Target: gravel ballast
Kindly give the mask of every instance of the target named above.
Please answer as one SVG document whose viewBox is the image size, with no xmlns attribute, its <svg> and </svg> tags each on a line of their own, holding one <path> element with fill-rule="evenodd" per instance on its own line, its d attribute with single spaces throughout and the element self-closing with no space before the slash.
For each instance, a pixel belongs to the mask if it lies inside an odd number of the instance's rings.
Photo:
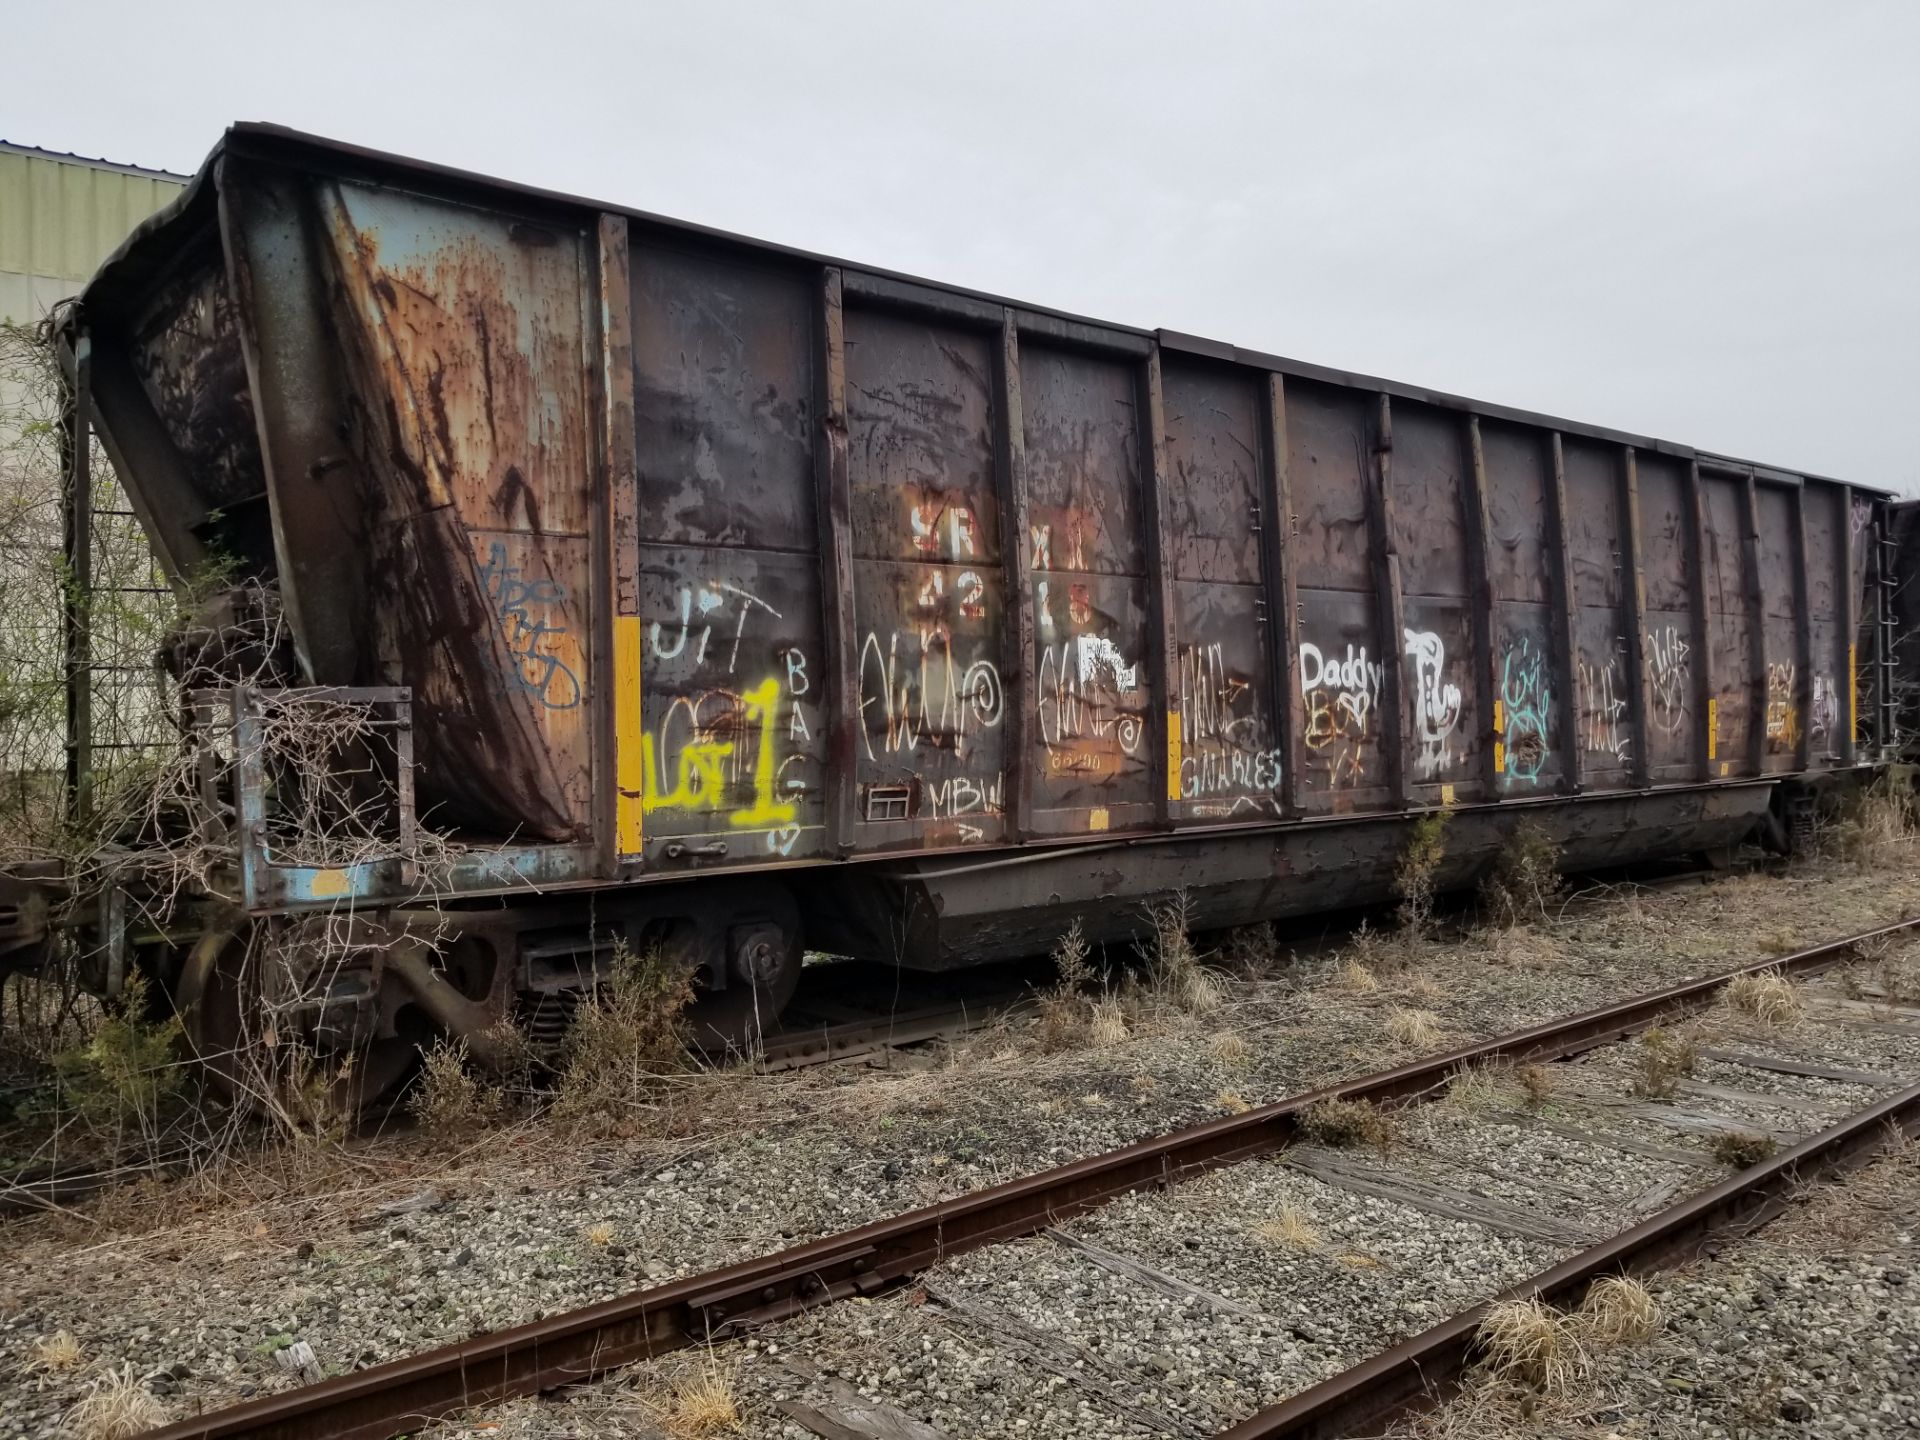
<svg viewBox="0 0 1920 1440">
<path fill-rule="evenodd" d="M 1037 1054 L 1022 1025 L 972 1039 L 934 1068 L 886 1072 L 848 1066 L 781 1077 L 694 1077 L 630 1138 L 571 1139 L 539 1121 L 474 1137 L 462 1150 L 432 1135 L 387 1139 L 281 1184 L 240 1173 L 224 1199 L 212 1186 L 159 1185 L 77 1216 L 9 1223 L 3 1231 L 10 1281 L 0 1307 L 0 1366 L 26 1377 L 36 1342 L 65 1329 L 79 1340 L 81 1363 L 0 1390 L 0 1435 L 46 1434 L 105 1367 L 131 1365 L 176 1416 L 295 1383 L 274 1355 L 294 1340 L 309 1343 L 323 1372 L 336 1373 L 780 1248 L 1172 1128 L 1410 1058 L 1382 1032 L 1390 1006 L 1427 1008 L 1441 1019 L 1443 1047 L 1723 968 L 1746 957 L 1758 925 L 1782 943 L 1810 943 L 1887 920 L 1920 899 L 1920 877 L 1831 866 L 1586 903 L 1490 952 L 1484 937 L 1427 947 L 1414 969 L 1380 975 L 1377 991 L 1353 994 L 1324 960 L 1229 984 L 1224 1006 L 1205 1016 L 1153 1012 L 1126 1041 L 1106 1049 Z M 1841 1063 L 1896 1073 L 1920 1051 L 1898 1035 L 1835 1026 L 1822 1030 L 1819 1051 Z M 1159 1349 L 1190 1382 L 1181 1402 L 1231 1408 L 1228 1381 L 1248 1393 L 1269 1388 L 1228 1364 L 1210 1368 L 1165 1339 Z M 1368 1268 L 1309 1266 L 1330 1288 L 1327 1310 L 1364 1335 Z M 1610 1154 L 1609 1212 L 1667 1176 L 1659 1162 Z M 1289 1386 L 1316 1355 L 1313 1342 L 1290 1336 L 1272 1350 L 1271 1385 Z M 1482 1169 L 1490 1194 L 1562 1214 L 1553 1197 Z M 1702 1069 L 1718 1084 L 1797 1095 L 1797 1080 Z M 1357 1223 L 1415 1246 L 1447 1220 Z M 1506 1264 L 1485 1236 L 1486 1283 L 1539 1260 L 1524 1240 Z M 1312 1177 L 1265 1165 L 1260 1182 L 1316 1194 Z M 1655 1125 L 1631 1122 L 1649 1144 L 1698 1148 L 1696 1142 Z M 1243 1038 L 1245 1058 L 1218 1059 L 1210 1037 L 1227 1030 Z M 1195 1284 L 1256 1285 L 1226 1265 Z M 1493 1142 L 1476 1140 L 1454 1158 L 1483 1166 Z M 1444 1150 L 1451 1142 L 1438 1120 L 1414 1138 Z M 1061 1424 L 1076 1423 L 1083 1397 L 1060 1396 Z M 867 1308 L 890 1317 L 916 1308 L 892 1299 Z M 1189 1251 L 1196 1276 L 1213 1258 Z M 919 1313 L 886 1323 L 928 1325 Z"/>
</svg>

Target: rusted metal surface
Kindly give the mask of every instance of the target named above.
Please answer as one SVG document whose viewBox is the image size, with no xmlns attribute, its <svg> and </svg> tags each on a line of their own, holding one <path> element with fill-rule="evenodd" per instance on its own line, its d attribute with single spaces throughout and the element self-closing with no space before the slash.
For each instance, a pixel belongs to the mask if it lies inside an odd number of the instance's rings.
<svg viewBox="0 0 1920 1440">
<path fill-rule="evenodd" d="M 1007 839 L 1008 708 L 1004 682 L 1010 543 L 996 486 L 996 330 L 941 330 L 921 319 L 864 308 L 848 311 L 847 378 L 853 550 L 847 582 L 853 604 L 846 654 L 858 663 L 846 730 L 860 840 L 868 848 L 936 847 Z"/>
<path fill-rule="evenodd" d="M 1445 412 L 1409 401 L 1392 404 L 1392 477 L 1385 512 L 1397 572 L 1399 660 L 1406 718 L 1400 756 L 1409 796 L 1419 804 L 1461 803 L 1489 798 L 1488 773 L 1492 757 L 1490 686 L 1483 658 L 1489 655 L 1491 607 L 1479 574 L 1481 517 L 1468 426 Z"/>
<path fill-rule="evenodd" d="M 1631 755 L 1629 770 L 1633 783 L 1645 788 L 1653 783 L 1651 740 L 1652 719 L 1649 699 L 1648 634 L 1645 617 L 1647 603 L 1640 473 L 1635 448 L 1622 447 L 1620 528 L 1624 550 L 1623 592 L 1625 632 L 1623 645 L 1627 675 L 1626 696 L 1631 716 Z"/>
<path fill-rule="evenodd" d="M 1707 1190 L 1522 1282 L 1494 1300 L 1472 1308 L 1221 1433 L 1217 1440 L 1340 1440 L 1349 1436 L 1375 1433 L 1395 1419 L 1445 1397 L 1475 1353 L 1478 1328 L 1491 1306 L 1502 1300 L 1535 1298 L 1563 1309 L 1576 1309 L 1591 1284 L 1604 1276 L 1648 1272 L 1683 1264 L 1706 1253 L 1718 1236 L 1747 1233 L 1783 1209 L 1804 1185 L 1865 1164 L 1889 1147 L 1891 1133 L 1920 1133 L 1920 1085 L 1912 1085 Z"/>
<path fill-rule="evenodd" d="M 1794 974 L 1836 962 L 1862 941 L 1920 925 L 1917 919 L 1567 1018 L 1089 1158 L 756 1260 L 199 1417 L 154 1432 L 158 1440 L 380 1440 L 453 1412 L 586 1380 L 645 1357 L 764 1324 L 843 1297 L 872 1294 L 973 1249 L 1030 1234 L 1138 1190 L 1170 1185 L 1291 1144 L 1303 1111 L 1328 1096 L 1414 1104 L 1444 1092 L 1446 1078 L 1465 1066 L 1495 1060 L 1545 1060 L 1580 1053 L 1710 1003 L 1734 976 L 1777 967 Z"/>
<path fill-rule="evenodd" d="M 1920 502 L 1906 500 L 1891 507 L 1889 518 L 1890 533 L 1897 546 L 1897 573 L 1904 577 L 1896 598 L 1896 616 L 1898 623 L 1898 673 L 1901 684 L 1902 708 L 1899 717 L 1903 757 L 1910 761 L 1920 754 L 1920 586 L 1912 578 L 1920 575 Z M 1817 557 L 1810 567 L 1817 595 L 1823 568 L 1819 559 L 1828 553 L 1818 540 L 1820 512 L 1809 503 L 1809 551 Z M 1824 630 L 1815 621 L 1813 646 L 1815 655 L 1825 655 L 1831 643 L 1831 630 Z"/>
<path fill-rule="evenodd" d="M 239 127 L 172 214 L 146 229 L 89 289 L 102 428 L 167 561 L 183 577 L 212 548 L 238 554 L 281 591 L 306 682 L 410 689 L 421 818 L 477 847 L 468 875 L 609 884 L 821 863 L 1304 822 L 1813 772 L 1883 757 L 1886 627 L 1879 500 L 1812 478 L 1737 466 L 1675 446 L 1166 333 L 1149 335 L 258 127 Z"/>
<path fill-rule="evenodd" d="M 1698 642 L 1692 621 L 1693 529 L 1683 465 L 1669 457 L 1635 453 L 1643 591 L 1640 633 L 1645 702 L 1646 774 L 1651 783 L 1685 782 L 1699 774 L 1694 745 L 1699 709 L 1693 670 Z"/>
<path fill-rule="evenodd" d="M 1125 360 L 1022 338 L 1021 352 L 1022 412 L 1029 521 L 1027 538 L 1035 620 L 1034 703 L 1038 746 L 1034 761 L 1034 826 L 1042 834 L 1076 834 L 1151 827 L 1158 813 L 1154 749 L 1166 736 L 1153 685 L 1153 643 L 1146 532 L 1152 514 L 1142 475 L 1143 437 L 1135 373 Z"/>
<path fill-rule="evenodd" d="M 1175 666 L 1173 707 L 1179 717 L 1179 742 L 1169 754 L 1178 793 L 1168 789 L 1173 815 L 1182 822 L 1279 815 L 1287 768 L 1280 724 L 1284 694 L 1276 678 L 1276 639 L 1284 645 L 1284 598 L 1269 596 L 1261 578 L 1279 563 L 1269 542 L 1284 533 L 1284 505 L 1262 498 L 1263 481 L 1273 450 L 1271 435 L 1263 436 L 1263 387 L 1255 376 L 1219 365 L 1162 357 L 1161 387 L 1164 428 L 1166 530 L 1169 536 Z"/>
<path fill-rule="evenodd" d="M 948 969 L 1043 952 L 1077 919 L 1088 935 L 1122 943 L 1148 905 L 1180 897 L 1197 931 L 1384 899 L 1380 875 L 1391 874 L 1407 843 L 1401 816 L 1319 816 L 1275 832 L 1236 825 L 992 854 L 927 856 L 872 870 L 854 868 L 811 877 L 820 947 L 838 953 L 905 957 L 915 969 Z M 1599 868 L 1654 854 L 1679 855 L 1724 847 L 1767 814 L 1770 786 L 1748 783 L 1650 793 L 1602 792 L 1565 802 L 1552 797 L 1459 808 L 1447 831 L 1444 860 L 1435 880 L 1443 888 L 1471 886 L 1497 858 L 1521 816 L 1535 826 L 1573 869 Z"/>
</svg>

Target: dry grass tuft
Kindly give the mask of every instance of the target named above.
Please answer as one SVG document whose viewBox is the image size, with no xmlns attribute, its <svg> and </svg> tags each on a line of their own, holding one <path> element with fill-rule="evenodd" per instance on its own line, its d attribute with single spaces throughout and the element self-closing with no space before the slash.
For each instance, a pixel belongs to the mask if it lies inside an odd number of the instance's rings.
<svg viewBox="0 0 1920 1440">
<path fill-rule="evenodd" d="M 1447 1102 L 1470 1114 L 1501 1108 L 1518 1102 L 1532 1109 L 1539 1109 L 1553 1094 L 1554 1078 L 1549 1068 L 1536 1062 L 1517 1067 L 1505 1060 L 1491 1060 L 1460 1067 L 1450 1078 Z"/>
<path fill-rule="evenodd" d="M 1124 1006 L 1117 998 L 1106 997 L 1093 1003 L 1088 1028 L 1089 1039 L 1095 1048 L 1109 1048 L 1122 1043 L 1130 1036 Z"/>
<path fill-rule="evenodd" d="M 1913 963 L 1912 953 L 1902 954 L 1887 953 L 1878 961 L 1878 980 L 1886 1000 L 1892 1003 L 1908 1003 L 1920 1000 L 1920 968 Z"/>
<path fill-rule="evenodd" d="M 1554 1074 L 1548 1066 L 1538 1063 L 1531 1063 L 1519 1068 L 1517 1074 L 1526 1103 L 1536 1109 L 1544 1105 L 1553 1093 L 1555 1086 Z"/>
<path fill-rule="evenodd" d="M 1369 1145 L 1383 1152 L 1391 1148 L 1398 1132 L 1396 1120 L 1368 1101 L 1329 1097 L 1315 1103 L 1300 1116 L 1299 1125 L 1302 1136 L 1309 1141 L 1333 1148 L 1345 1148 Z"/>
<path fill-rule="evenodd" d="M 1610 1346 L 1639 1343 L 1651 1338 L 1661 1329 L 1664 1319 L 1661 1309 L 1645 1285 L 1631 1277 L 1606 1275 L 1590 1286 L 1578 1313 L 1586 1337 L 1595 1344 Z"/>
<path fill-rule="evenodd" d="M 1268 1243 L 1306 1250 L 1317 1250 L 1322 1243 L 1321 1234 L 1302 1210 L 1292 1205 L 1283 1205 L 1275 1216 L 1256 1222 L 1251 1228 L 1252 1234 Z"/>
<path fill-rule="evenodd" d="M 1349 955 L 1343 959 L 1335 974 L 1332 983 L 1335 988 L 1351 994 L 1372 994 L 1379 990 L 1379 983 L 1372 970 Z"/>
<path fill-rule="evenodd" d="M 1443 986 L 1430 975 L 1423 973 L 1416 973 L 1407 984 L 1407 992 L 1409 997 L 1428 1005 L 1434 1004 L 1444 998 L 1446 992 Z"/>
<path fill-rule="evenodd" d="M 595 1124 L 616 1123 L 626 1110 L 653 1105 L 671 1075 L 685 1071 L 689 1062 L 683 1013 L 693 994 L 691 973 L 655 947 L 637 955 L 616 941 L 608 979 L 579 1010 L 568 1034 L 553 1113 L 560 1119 Z"/>
<path fill-rule="evenodd" d="M 435 1131 L 469 1130 L 495 1117 L 501 1106 L 498 1092 L 485 1085 L 469 1070 L 466 1040 L 441 1038 L 423 1052 L 422 1068 L 408 1103 L 409 1111 L 424 1128 Z"/>
<path fill-rule="evenodd" d="M 1130 1081 L 1130 1086 L 1135 1094 L 1143 1098 L 1153 1093 L 1157 1088 L 1157 1082 L 1150 1074 L 1136 1074 Z"/>
<path fill-rule="evenodd" d="M 1717 1134 L 1711 1143 L 1711 1152 L 1718 1159 L 1732 1168 L 1743 1170 L 1759 1164 L 1773 1155 L 1777 1147 L 1771 1136 L 1755 1133 L 1730 1131 Z"/>
<path fill-rule="evenodd" d="M 1214 1098 L 1214 1105 L 1229 1114 L 1244 1114 L 1252 1108 L 1251 1104 L 1243 1098 L 1236 1089 L 1221 1089 Z"/>
<path fill-rule="evenodd" d="M 1438 1017 L 1429 1011 L 1397 1007 L 1389 1009 L 1385 1024 L 1386 1033 L 1397 1044 L 1414 1050 L 1428 1050 L 1437 1045 L 1441 1037 Z"/>
<path fill-rule="evenodd" d="M 76 1369 L 83 1359 L 82 1349 L 76 1337 L 69 1331 L 62 1329 L 50 1336 L 35 1340 L 29 1348 L 27 1367 L 31 1373 L 42 1376 L 61 1374 Z"/>
<path fill-rule="evenodd" d="M 1232 1031 L 1223 1031 L 1215 1034 L 1209 1040 L 1209 1054 L 1215 1062 L 1231 1068 L 1238 1068 L 1245 1065 L 1250 1057 L 1250 1049 L 1241 1035 Z"/>
<path fill-rule="evenodd" d="M 1497 1060 L 1464 1065 L 1453 1072 L 1449 1079 L 1447 1098 L 1448 1103 L 1469 1114 L 1480 1113 L 1499 1108 L 1506 1102 L 1511 1092 L 1511 1071 Z"/>
<path fill-rule="evenodd" d="M 1764 972 L 1739 976 L 1728 985 L 1725 999 L 1732 1009 L 1744 1013 L 1768 1026 L 1785 1026 L 1797 1020 L 1802 1012 L 1802 1003 L 1793 985 L 1777 969 Z"/>
<path fill-rule="evenodd" d="M 603 1247 L 610 1245 L 616 1237 L 616 1230 L 611 1222 L 601 1221 L 588 1226 L 584 1232 L 584 1237 L 590 1246 Z"/>
<path fill-rule="evenodd" d="M 1587 1373 L 1591 1365 L 1579 1334 L 1569 1317 L 1535 1298 L 1499 1302 L 1490 1308 L 1479 1327 L 1478 1338 L 1485 1357 L 1483 1362 L 1487 1376 L 1497 1384 L 1552 1395 L 1564 1394 Z"/>
<path fill-rule="evenodd" d="M 1671 1098 L 1677 1091 L 1679 1081 L 1693 1073 L 1697 1060 L 1696 1048 L 1691 1041 L 1661 1027 L 1654 1027 L 1644 1032 L 1634 1052 L 1634 1073 L 1631 1086 L 1633 1093 L 1644 1098 L 1661 1099 Z"/>
<path fill-rule="evenodd" d="M 123 1369 L 109 1371 L 89 1384 L 88 1391 L 66 1416 L 62 1429 L 79 1440 L 126 1440 L 166 1424 L 169 1418 L 165 1408 L 134 1374 L 129 1362 Z"/>
<path fill-rule="evenodd" d="M 674 1388 L 671 1405 L 664 1419 L 664 1429 L 676 1440 L 697 1440 L 738 1430 L 742 1420 L 740 1407 L 734 1392 L 731 1377 L 711 1360 L 705 1367 L 679 1381 Z"/>
<path fill-rule="evenodd" d="M 1210 1014 L 1219 1008 L 1224 998 L 1223 980 L 1205 967 L 1192 942 L 1189 929 L 1190 903 L 1184 890 L 1166 900 L 1147 907 L 1149 934 L 1137 947 L 1146 963 L 1147 986 L 1154 995 L 1178 1009 L 1197 1015 Z"/>
<path fill-rule="evenodd" d="M 1870 868 L 1906 863 L 1909 843 L 1917 827 L 1916 802 L 1911 766 L 1899 765 L 1891 767 L 1869 786 L 1855 791 L 1843 801 L 1838 819 L 1821 837 L 1821 848 L 1842 859 Z"/>
<path fill-rule="evenodd" d="M 1218 1010 L 1225 1001 L 1225 985 L 1221 977 L 1210 970 L 1196 966 L 1183 981 L 1179 997 L 1182 1008 L 1195 1015 L 1208 1015 Z"/>
<path fill-rule="evenodd" d="M 1041 997 L 1036 1032 L 1040 1049 L 1051 1052 L 1074 1048 L 1091 1039 L 1094 1006 L 1085 992 L 1093 977 L 1090 943 L 1086 940 L 1081 922 L 1076 918 L 1056 943 L 1051 953 L 1057 980 Z M 1126 1030 L 1122 1019 L 1121 1039 Z"/>
<path fill-rule="evenodd" d="M 1525 924 L 1494 931 L 1485 953 L 1493 963 L 1509 968 L 1536 971 L 1552 970 L 1564 963 L 1566 956 L 1558 940 Z"/>
</svg>

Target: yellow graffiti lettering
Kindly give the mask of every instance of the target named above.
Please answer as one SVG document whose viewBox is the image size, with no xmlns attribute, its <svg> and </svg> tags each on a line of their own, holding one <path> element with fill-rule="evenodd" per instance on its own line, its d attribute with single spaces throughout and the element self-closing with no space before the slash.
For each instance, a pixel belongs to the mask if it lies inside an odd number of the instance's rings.
<svg viewBox="0 0 1920 1440">
<path fill-rule="evenodd" d="M 733 751 L 732 742 L 693 742 L 682 747 L 677 754 L 677 775 L 671 788 L 655 789 L 650 785 L 643 798 L 643 810 L 647 813 L 664 809 L 697 811 L 718 809 L 724 797 L 725 783 L 723 764 Z M 650 735 L 642 735 L 642 761 L 646 777 L 653 782 L 659 775 L 655 755 L 654 738 Z"/>
<path fill-rule="evenodd" d="M 781 825 L 795 820 L 796 808 L 792 803 L 775 801 L 776 760 L 774 723 L 781 686 L 776 678 L 770 677 L 741 697 L 748 718 L 759 720 L 759 735 L 754 774 L 754 802 L 750 807 L 731 816 L 730 823 L 738 827 Z"/>
</svg>

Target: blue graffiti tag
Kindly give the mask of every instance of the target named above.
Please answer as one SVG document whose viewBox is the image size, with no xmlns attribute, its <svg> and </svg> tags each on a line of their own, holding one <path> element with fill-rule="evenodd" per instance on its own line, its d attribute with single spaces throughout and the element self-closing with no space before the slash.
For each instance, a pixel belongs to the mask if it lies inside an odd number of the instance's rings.
<svg viewBox="0 0 1920 1440">
<path fill-rule="evenodd" d="M 1530 638 L 1522 636 L 1516 648 L 1510 646 L 1503 661 L 1501 693 L 1504 715 L 1505 766 L 1502 783 L 1510 785 L 1516 780 L 1530 784 L 1537 782 L 1550 753 L 1549 737 L 1552 700 L 1545 657 L 1532 648 Z"/>
<path fill-rule="evenodd" d="M 577 676 L 558 655 L 542 650 L 542 643 L 567 634 L 566 628 L 549 623 L 554 607 L 565 604 L 566 589 L 551 579 L 524 579 L 520 568 L 509 565 L 505 545 L 495 543 L 479 573 L 487 600 L 503 630 L 519 684 L 550 709 L 572 709 L 581 702 L 581 687 Z"/>
</svg>

